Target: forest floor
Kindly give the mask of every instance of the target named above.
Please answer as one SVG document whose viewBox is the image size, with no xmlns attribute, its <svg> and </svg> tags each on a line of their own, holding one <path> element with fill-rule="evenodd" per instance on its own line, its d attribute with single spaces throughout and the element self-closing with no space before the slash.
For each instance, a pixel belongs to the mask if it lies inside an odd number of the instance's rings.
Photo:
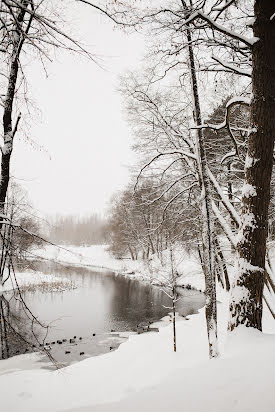
<svg viewBox="0 0 275 412">
<path fill-rule="evenodd" d="M 218 290 L 218 324 L 220 357 L 213 360 L 208 360 L 208 349 L 204 310 L 186 320 L 177 320 L 177 353 L 173 352 L 172 325 L 161 327 L 159 333 L 133 335 L 114 352 L 87 359 L 57 371 L 39 369 L 39 358 L 38 354 L 22 355 L 8 360 L 0 361 L 1 409 L 6 412 L 53 412 L 57 411 L 78 412 L 107 412 L 166 411 L 171 410 L 175 412 L 184 410 L 200 412 L 234 412 L 255 411 L 270 412 L 275 410 L 274 384 L 275 378 L 275 328 L 275 322 L 264 308 L 264 333 L 242 327 L 228 336 L 226 330 L 228 314 L 228 293 Z M 88 263 L 88 251 L 85 258 L 87 264 L 102 266 L 119 271 L 118 262 L 116 269 L 110 260 L 99 261 L 107 252 L 101 247 L 97 251 L 97 260 Z"/>
</svg>

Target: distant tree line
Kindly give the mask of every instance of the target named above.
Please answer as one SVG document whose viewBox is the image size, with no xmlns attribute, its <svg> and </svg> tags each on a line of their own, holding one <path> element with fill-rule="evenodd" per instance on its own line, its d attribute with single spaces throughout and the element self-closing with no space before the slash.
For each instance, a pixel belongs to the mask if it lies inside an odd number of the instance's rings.
<svg viewBox="0 0 275 412">
<path fill-rule="evenodd" d="M 106 225 L 105 220 L 96 214 L 92 214 L 92 215 L 84 217 L 75 216 L 71 215 L 67 216 L 58 216 L 53 219 L 51 226 L 49 230 L 49 238 L 52 242 L 57 244 L 74 245 L 83 245 L 102 244 L 106 243 L 107 238 Z"/>
</svg>

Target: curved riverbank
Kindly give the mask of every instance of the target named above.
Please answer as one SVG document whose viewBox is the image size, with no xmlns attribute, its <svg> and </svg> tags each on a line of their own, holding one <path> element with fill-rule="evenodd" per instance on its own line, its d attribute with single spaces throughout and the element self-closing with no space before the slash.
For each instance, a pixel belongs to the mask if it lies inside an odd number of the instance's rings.
<svg viewBox="0 0 275 412">
<path fill-rule="evenodd" d="M 93 245 L 84 247 L 68 246 L 65 248 L 59 249 L 53 246 L 48 246 L 36 253 L 41 257 L 64 265 L 69 264 L 79 266 L 85 266 L 96 269 L 100 268 L 104 270 L 109 270 L 130 278 L 149 282 L 155 285 L 165 285 L 169 276 L 169 257 L 167 252 L 164 252 L 160 259 L 157 255 L 149 260 L 116 259 L 109 253 L 107 245 Z M 204 278 L 198 258 L 192 253 L 189 254 L 181 248 L 175 251 L 174 268 L 179 274 L 177 281 L 178 286 L 185 286 L 204 291 L 205 287 Z"/>
</svg>

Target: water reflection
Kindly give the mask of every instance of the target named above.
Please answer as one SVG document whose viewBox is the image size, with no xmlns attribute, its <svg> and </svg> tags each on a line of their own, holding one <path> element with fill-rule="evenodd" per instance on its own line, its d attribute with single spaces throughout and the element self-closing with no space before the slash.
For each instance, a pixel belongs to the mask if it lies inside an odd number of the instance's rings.
<svg viewBox="0 0 275 412">
<path fill-rule="evenodd" d="M 46 341 L 51 342 L 60 339 L 68 339 L 77 336 L 78 342 L 78 353 L 82 350 L 93 355 L 110 350 L 109 342 L 104 346 L 103 342 L 111 331 L 134 331 L 139 324 L 157 321 L 169 312 L 164 306 L 171 306 L 170 300 L 160 288 L 121 276 L 117 276 L 110 272 L 98 272 L 83 268 L 66 267 L 36 263 L 38 270 L 58 276 L 64 276 L 77 283 L 77 289 L 60 292 L 44 292 L 38 289 L 34 291 L 22 291 L 22 295 L 27 305 L 43 324 L 51 324 Z M 177 304 L 177 311 L 184 316 L 197 312 L 205 303 L 204 295 L 196 291 L 182 289 L 178 291 L 182 298 Z M 20 308 L 17 301 L 11 301 L 12 311 L 20 313 Z M 81 343 L 78 337 L 82 338 Z"/>
</svg>

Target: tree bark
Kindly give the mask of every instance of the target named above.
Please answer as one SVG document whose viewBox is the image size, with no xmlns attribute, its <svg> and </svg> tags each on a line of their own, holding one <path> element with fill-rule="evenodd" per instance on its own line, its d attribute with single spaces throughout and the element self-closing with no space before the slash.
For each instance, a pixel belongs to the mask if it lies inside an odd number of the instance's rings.
<svg viewBox="0 0 275 412">
<path fill-rule="evenodd" d="M 268 209 L 270 198 L 270 184 L 273 165 L 273 155 L 275 135 L 275 55 L 274 51 L 275 39 L 275 21 L 270 19 L 274 12 L 274 2 L 269 0 L 256 0 L 254 5 L 255 21 L 253 26 L 254 36 L 258 38 L 252 49 L 252 88 L 251 117 L 251 128 L 248 140 L 248 148 L 245 171 L 245 183 L 242 200 L 242 220 L 238 245 L 238 266 L 235 281 L 233 286 L 230 310 L 229 330 L 232 330 L 240 324 L 262 330 L 262 302 L 266 253 L 266 244 L 268 225 Z"/>
<path fill-rule="evenodd" d="M 214 219 L 211 202 L 211 186 L 208 174 L 208 170 L 206 153 L 203 132 L 201 128 L 197 128 L 197 137 L 198 167 L 201 192 L 202 217 L 201 221 L 202 225 L 202 253 L 203 269 L 205 277 L 205 283 L 206 305 L 205 309 L 209 347 L 209 358 L 218 357 L 217 327 L 216 289 L 215 272 Z M 187 35 L 190 70 L 192 88 L 194 105 L 194 118 L 196 125 L 202 125 L 199 97 L 195 63 L 192 42 L 192 35 L 188 26 L 186 31 Z"/>
<path fill-rule="evenodd" d="M 10 160 L 13 148 L 13 140 L 17 126 L 13 130 L 12 122 L 13 106 L 15 97 L 19 66 L 19 58 L 25 38 L 22 32 L 22 28 L 26 12 L 25 10 L 28 6 L 29 0 L 22 0 L 22 8 L 20 8 L 16 17 L 16 20 L 13 37 L 13 47 L 10 60 L 10 70 L 8 80 L 7 92 L 5 96 L 3 118 L 3 125 L 4 137 L 3 135 L 4 144 L 2 149 L 1 166 L 0 195 L 0 213 L 4 213 L 6 197 L 10 176 Z M 25 32 L 27 34 L 31 24 L 32 18 L 31 16 Z M 0 230 L 2 225 L 0 223 Z"/>
</svg>

